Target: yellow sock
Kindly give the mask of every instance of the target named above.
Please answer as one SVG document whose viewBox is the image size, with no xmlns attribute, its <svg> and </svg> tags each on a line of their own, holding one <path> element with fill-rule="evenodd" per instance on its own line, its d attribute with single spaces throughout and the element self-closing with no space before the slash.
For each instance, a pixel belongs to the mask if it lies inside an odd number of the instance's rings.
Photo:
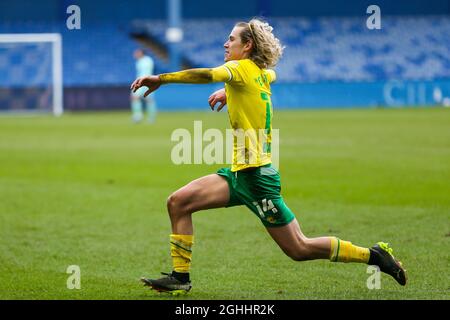
<svg viewBox="0 0 450 320">
<path fill-rule="evenodd" d="M 341 240 L 335 237 L 331 237 L 330 261 L 335 262 L 353 262 L 368 263 L 370 255 L 370 252 L 368 248 L 359 247 L 354 245 L 350 242 Z"/>
<path fill-rule="evenodd" d="M 173 270 L 177 272 L 184 273 L 188 273 L 190 268 L 192 253 L 193 235 L 186 235 L 170 234 L 170 242 L 171 254 L 173 265 Z"/>
</svg>

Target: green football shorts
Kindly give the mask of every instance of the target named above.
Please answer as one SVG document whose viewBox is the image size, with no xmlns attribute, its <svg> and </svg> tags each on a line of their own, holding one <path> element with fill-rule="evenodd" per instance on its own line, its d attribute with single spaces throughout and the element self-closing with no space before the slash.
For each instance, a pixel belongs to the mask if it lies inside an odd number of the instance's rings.
<svg viewBox="0 0 450 320">
<path fill-rule="evenodd" d="M 224 177 L 228 182 L 230 193 L 230 199 L 227 207 L 243 205 L 247 206 L 250 210 L 258 216 L 266 227 L 274 227 L 288 225 L 295 217 L 291 210 L 287 207 L 280 193 L 281 189 L 280 176 L 278 172 L 269 164 L 264 166 L 249 170 L 243 171 L 232 172 L 230 168 L 222 168 L 217 171 L 217 174 Z"/>
</svg>

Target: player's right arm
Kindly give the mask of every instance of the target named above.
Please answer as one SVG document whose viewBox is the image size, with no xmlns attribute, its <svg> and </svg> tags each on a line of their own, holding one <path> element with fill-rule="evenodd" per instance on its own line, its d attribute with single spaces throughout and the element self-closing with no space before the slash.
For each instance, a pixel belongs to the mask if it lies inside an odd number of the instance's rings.
<svg viewBox="0 0 450 320">
<path fill-rule="evenodd" d="M 145 97 L 159 88 L 162 84 L 177 83 L 181 83 L 202 84 L 214 82 L 225 82 L 231 80 L 231 72 L 224 66 L 213 68 L 202 68 L 190 69 L 182 71 L 162 74 L 154 76 L 147 76 L 138 78 L 132 83 L 131 88 L 134 92 L 143 86 L 147 86 L 148 89 L 144 96 Z"/>
</svg>

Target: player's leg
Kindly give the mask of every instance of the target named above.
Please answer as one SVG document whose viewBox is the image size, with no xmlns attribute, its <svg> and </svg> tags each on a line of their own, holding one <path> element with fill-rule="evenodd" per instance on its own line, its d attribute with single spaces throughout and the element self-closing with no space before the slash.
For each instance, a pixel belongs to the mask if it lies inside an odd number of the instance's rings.
<svg viewBox="0 0 450 320">
<path fill-rule="evenodd" d="M 352 245 L 350 242 L 340 240 L 334 237 L 325 237 L 309 238 L 304 235 L 301 230 L 297 220 L 295 219 L 285 226 L 275 227 L 267 227 L 267 231 L 279 246 L 288 256 L 294 260 L 299 261 L 319 259 L 331 259 L 332 261 L 351 262 L 357 262 L 368 263 L 370 255 L 369 249 Z M 332 242 L 339 241 L 339 247 Z"/>
<path fill-rule="evenodd" d="M 392 256 L 392 249 L 388 248 L 387 244 L 380 243 L 369 249 L 353 245 L 351 242 L 341 240 L 335 237 L 326 237 L 308 238 L 303 234 L 293 213 L 285 203 L 280 194 L 281 186 L 279 173 L 272 166 L 266 166 L 250 172 L 239 172 L 237 179 L 239 185 L 235 188 L 244 201 L 245 205 L 259 217 L 272 237 L 286 254 L 293 259 L 298 261 L 318 259 L 329 259 L 334 262 L 355 262 L 366 263 L 379 266 L 380 270 L 391 275 L 403 286 L 406 282 L 406 274 L 400 263 Z"/>
<path fill-rule="evenodd" d="M 330 255 L 331 245 L 330 237 L 308 238 L 303 234 L 297 220 L 295 219 L 288 224 L 284 226 L 266 227 L 267 231 L 287 256 L 297 261 L 320 259 L 328 259 Z"/>
<path fill-rule="evenodd" d="M 142 98 L 145 91 L 145 88 L 140 88 L 139 90 L 133 93 L 131 93 L 131 103 L 132 119 L 134 123 L 140 122 L 143 118 L 143 113 L 142 102 L 143 104 Z"/>
<path fill-rule="evenodd" d="M 171 194 L 167 201 L 167 207 L 172 227 L 172 233 L 170 236 L 170 242 L 171 254 L 173 265 L 173 272 L 159 279 L 141 279 L 145 284 L 159 291 L 165 291 L 175 294 L 188 292 L 191 286 L 189 274 L 192 256 L 192 247 L 194 240 L 192 218 L 192 213 L 202 210 L 224 207 L 229 203 L 230 193 L 228 182 L 222 177 L 216 174 L 212 174 L 193 181 Z"/>
<path fill-rule="evenodd" d="M 285 203 L 280 193 L 281 187 L 281 183 L 280 176 L 277 170 L 271 166 L 265 166 L 253 171 L 238 174 L 239 190 L 245 199 L 245 203 L 261 220 L 272 237 L 286 254 L 293 259 L 299 261 L 305 260 L 334 258 L 338 254 L 340 261 L 347 261 L 368 262 L 369 256 L 369 249 L 353 246 L 350 242 L 342 241 L 336 238 L 332 237 L 307 238 L 302 232 L 294 214 Z"/>
<path fill-rule="evenodd" d="M 297 261 L 311 260 L 316 259 L 329 259 L 333 262 L 356 262 L 379 266 L 380 270 L 392 276 L 400 285 L 406 285 L 406 272 L 399 261 L 394 258 L 392 250 L 384 243 L 379 243 L 369 249 L 353 245 L 351 242 L 341 240 L 335 237 L 327 237 L 307 238 L 302 232 L 296 219 L 284 226 L 278 227 L 267 227 L 268 232 L 278 245 L 288 256 Z"/>
<path fill-rule="evenodd" d="M 142 106 L 141 100 L 140 98 L 136 96 L 132 96 L 131 100 L 132 118 L 133 122 L 135 122 L 136 123 L 141 121 L 143 117 Z"/>
<path fill-rule="evenodd" d="M 153 93 L 146 98 L 145 99 L 146 109 L 148 121 L 150 123 L 154 123 L 156 119 L 157 111 L 156 101 Z"/>
<path fill-rule="evenodd" d="M 212 174 L 193 181 L 179 189 L 169 196 L 167 203 L 167 207 L 171 222 L 173 234 L 186 234 L 193 235 L 192 213 L 202 210 L 225 207 L 229 203 L 230 195 L 229 186 L 226 180 L 222 177 L 216 174 Z"/>
</svg>

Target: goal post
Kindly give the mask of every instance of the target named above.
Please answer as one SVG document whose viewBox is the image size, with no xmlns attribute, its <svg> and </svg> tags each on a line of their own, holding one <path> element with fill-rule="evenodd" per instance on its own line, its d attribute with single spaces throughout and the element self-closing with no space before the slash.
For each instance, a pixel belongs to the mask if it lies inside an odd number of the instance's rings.
<svg viewBox="0 0 450 320">
<path fill-rule="evenodd" d="M 0 46 L 6 46 L 12 49 L 14 45 L 37 45 L 45 43 L 52 45 L 49 53 L 51 56 L 51 79 L 42 79 L 39 81 L 51 81 L 52 91 L 51 105 L 50 108 L 55 116 L 60 116 L 63 112 L 63 83 L 62 38 L 60 33 L 30 33 L 18 34 L 0 34 Z M 5 83 L 0 83 L 0 86 L 6 86 L 6 88 L 14 86 L 13 80 L 7 79 L 3 79 Z M 8 59 L 6 58 L 2 60 L 3 64 L 1 69 L 5 70 L 10 67 Z M 20 70 L 20 66 L 15 66 L 14 70 L 16 73 L 25 74 L 25 70 Z M 27 61 L 22 61 L 25 64 L 24 69 L 33 67 L 31 64 L 27 65 Z M 0 58 L 2 58 L 2 52 L 0 52 Z M 44 78 L 47 78 L 45 71 Z M 22 76 L 22 78 L 26 78 L 26 76 Z M 20 81 L 20 79 L 16 79 L 16 81 Z M 25 83 L 22 84 L 25 88 Z M 7 54 L 5 49 L 5 55 Z M 35 59 L 39 60 L 39 57 Z"/>
</svg>

